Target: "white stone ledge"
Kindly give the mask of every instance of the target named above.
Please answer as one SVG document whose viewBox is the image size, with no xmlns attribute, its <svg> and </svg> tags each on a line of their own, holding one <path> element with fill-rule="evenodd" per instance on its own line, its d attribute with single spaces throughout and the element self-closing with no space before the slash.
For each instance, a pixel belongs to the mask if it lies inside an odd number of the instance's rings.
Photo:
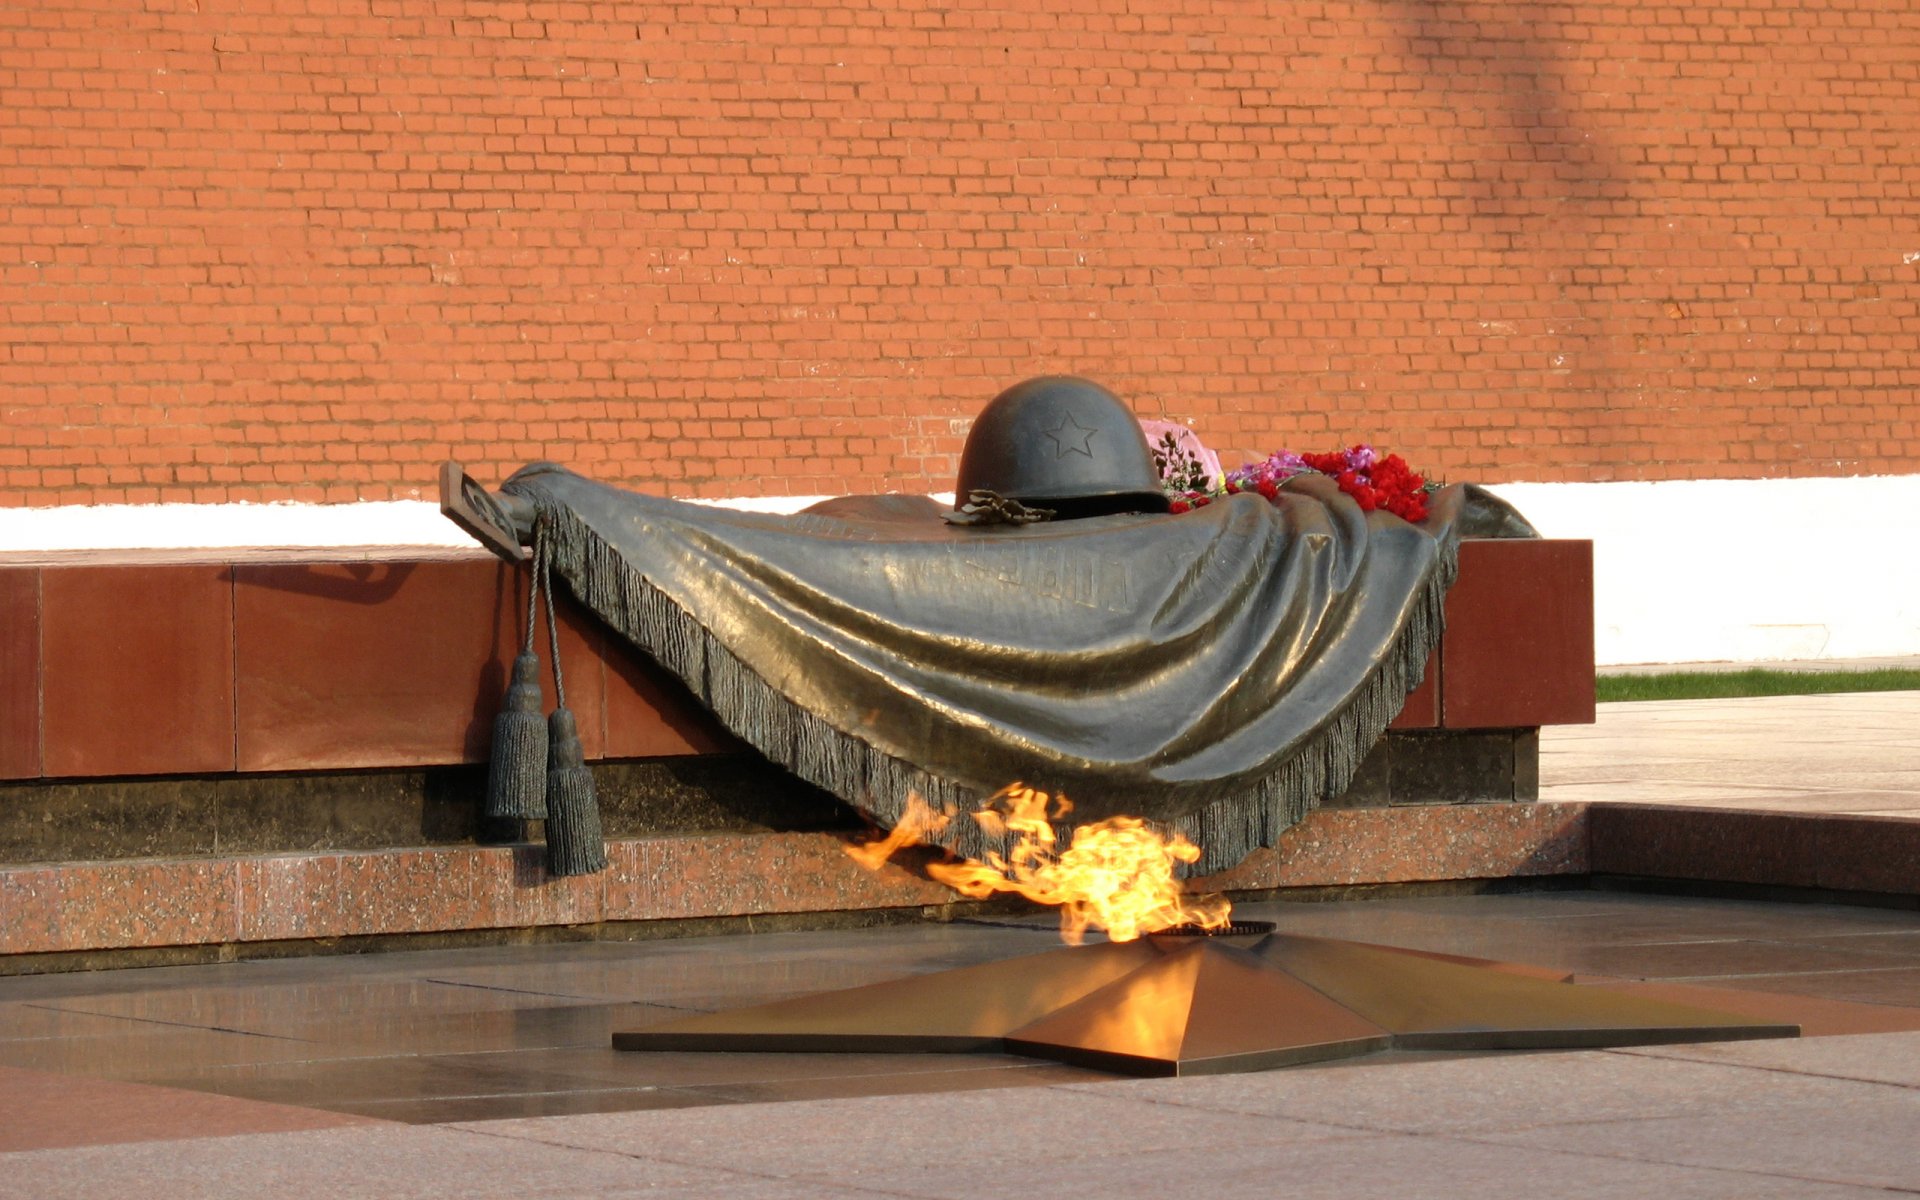
<svg viewBox="0 0 1920 1200">
<path fill-rule="evenodd" d="M 1596 661 L 1600 664 L 1856 659 L 1920 654 L 1920 476 L 1597 483 L 1492 484 L 1548 537 L 1590 539 L 1595 543 Z M 0 561 L 97 550 L 448 548 L 473 546 L 428 500 L 326 505 L 278 504 L 110 506 L 8 509 L 0 516 Z M 813 495 L 700 501 L 758 511 L 791 512 L 822 499 Z"/>
</svg>

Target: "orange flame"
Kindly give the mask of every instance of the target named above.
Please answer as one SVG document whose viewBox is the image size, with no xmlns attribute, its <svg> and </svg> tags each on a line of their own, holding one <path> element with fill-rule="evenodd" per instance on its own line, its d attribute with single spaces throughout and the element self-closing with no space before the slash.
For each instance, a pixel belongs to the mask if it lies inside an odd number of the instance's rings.
<svg viewBox="0 0 1920 1200">
<path fill-rule="evenodd" d="M 909 794 L 906 812 L 884 838 L 862 844 L 850 844 L 843 847 L 847 854 L 869 870 L 876 870 L 899 850 L 924 843 L 929 835 L 942 831 L 951 819 L 949 814 L 933 810 L 916 794 Z"/>
<path fill-rule="evenodd" d="M 1138 818 L 1119 816 L 1075 828 L 1069 847 L 1059 852 L 1052 820 L 1071 812 L 1070 802 L 1015 782 L 994 795 L 972 817 L 991 838 L 1012 834 L 1016 839 L 1008 854 L 990 853 L 984 863 L 969 861 L 928 864 L 931 877 L 974 899 L 1009 891 L 1061 909 L 1062 940 L 1078 946 L 1089 928 L 1104 929 L 1112 941 L 1128 941 L 1178 924 L 1220 929 L 1229 923 L 1230 902 L 1220 895 L 1188 896 L 1174 874 L 1175 864 L 1196 862 L 1201 850 L 1179 832 L 1165 837 Z M 932 810 L 917 796 L 910 796 L 906 813 L 887 838 L 846 850 L 864 865 L 875 869 L 901 847 L 922 843 L 926 834 L 944 829 L 952 814 Z"/>
</svg>

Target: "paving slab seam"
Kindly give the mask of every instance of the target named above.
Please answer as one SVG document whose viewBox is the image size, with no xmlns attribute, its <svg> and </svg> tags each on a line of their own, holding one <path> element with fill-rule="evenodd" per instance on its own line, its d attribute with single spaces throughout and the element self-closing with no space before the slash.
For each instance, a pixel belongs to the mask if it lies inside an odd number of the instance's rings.
<svg viewBox="0 0 1920 1200">
<path fill-rule="evenodd" d="M 587 1003 L 598 1003 L 600 998 L 573 993 L 531 988 L 517 988 L 500 985 L 441 979 L 430 976 L 420 976 L 423 982 L 441 986 L 491 992 L 552 997 L 558 999 L 577 1000 Z"/>
<path fill-rule="evenodd" d="M 280 1042 L 315 1044 L 312 1039 L 265 1033 L 222 1026 L 207 1025 L 102 1011 L 92 1009 L 26 1001 L 18 1001 L 21 1007 L 65 1014 L 75 1014 L 106 1019 L 205 1032 L 225 1033 L 248 1037 L 257 1037 Z"/>
<path fill-rule="evenodd" d="M 1354 1135 L 1373 1135 L 1470 1140 L 1462 1133 L 1439 1130 L 1412 1129 L 1402 1126 L 1339 1122 L 1320 1117 L 1294 1115 L 1283 1118 L 1292 1123 L 1339 1131 Z M 1540 1121 L 1508 1127 L 1513 1130 L 1522 1130 L 1655 1123 L 1672 1119 L 1671 1113 L 1653 1115 L 1597 1118 L 1583 1117 L 1564 1120 Z M 1273 1118 L 1272 1112 L 1239 1107 L 1229 1103 L 1198 1103 L 1152 1097 L 1133 1097 L 1141 1102 L 1192 1111 L 1218 1113 L 1260 1118 Z M 1083 1087 L 1100 1087 L 1104 1084 L 1090 1084 Z"/>
<path fill-rule="evenodd" d="M 1909 957 L 1905 962 L 1895 961 L 1886 966 L 1862 966 L 1857 964 L 1837 967 L 1809 968 L 1792 972 L 1796 976 L 1815 977 L 1825 975 L 1861 974 L 1865 975 L 1910 970 L 1917 964 Z M 1732 972 L 1734 973 L 1649 977 L 1639 977 L 1646 982 L 1681 983 L 1707 983 L 1715 980 L 1753 978 L 1751 972 Z M 1852 952 L 1890 958 L 1898 957 L 1871 950 L 1858 950 Z M 1662 945 L 1713 944 L 1709 943 L 1648 943 Z M 1730 943 L 1750 942 L 1754 939 L 1729 939 Z"/>
<path fill-rule="evenodd" d="M 576 993 L 475 983 L 421 976 L 425 982 L 452 987 L 511 994 L 548 997 L 558 1000 L 576 1001 L 585 1006 L 607 1003 L 603 997 Z M 682 1012 L 703 1013 L 713 1010 L 685 1004 L 678 1004 L 662 1000 L 645 1002 L 652 1007 Z"/>
<path fill-rule="evenodd" d="M 693 1168 L 735 1176 L 741 1179 L 777 1183 L 830 1183 L 837 1188 L 900 1200 L 926 1200 L 925 1196 L 891 1190 L 884 1190 L 838 1178 L 823 1180 L 802 1176 L 768 1173 L 703 1161 L 656 1155 L 643 1155 L 601 1146 L 582 1146 L 575 1143 L 509 1132 L 482 1128 L 483 1123 L 457 1123 L 432 1127 L 449 1129 L 510 1142 L 543 1146 L 552 1149 L 586 1152 L 634 1162 Z"/>
<path fill-rule="evenodd" d="M 1905 1091 L 1920 1091 L 1920 1084 L 1909 1084 L 1892 1080 L 1754 1063 L 1745 1063 L 1722 1059 L 1704 1059 L 1673 1052 L 1661 1053 L 1659 1047 L 1610 1049 L 1601 1052 L 1629 1057 L 1657 1059 L 1663 1061 L 1698 1063 L 1706 1063 L 1718 1067 L 1731 1067 L 1746 1070 L 1804 1078 L 1818 1078 L 1843 1082 L 1888 1087 Z"/>
<path fill-rule="evenodd" d="M 434 1102 L 447 1102 L 551 1096 L 607 1096 L 635 1094 L 701 1095 L 696 1089 L 684 1086 L 658 1085 L 588 1087 L 532 1091 L 453 1093 L 431 1097 Z M 416 1103 L 410 1097 L 359 1101 L 351 1113 L 360 1114 L 362 1108 L 376 1108 L 381 1105 L 394 1105 Z M 395 1122 L 424 1127 L 467 1127 L 458 1122 Z M 328 1112 L 350 1110 L 316 1109 Z"/>
<path fill-rule="evenodd" d="M 1291 1123 L 1338 1131 L 1348 1135 L 1379 1135 L 1415 1137 L 1436 1136 L 1428 1132 L 1360 1123 L 1346 1123 L 1313 1116 L 1289 1116 L 1282 1119 Z M 1141 1103 L 1196 1112 L 1216 1113 L 1273 1120 L 1274 1113 L 1238 1107 L 1230 1103 L 1199 1103 L 1154 1096 L 1129 1096 L 1131 1100 Z M 1049 1085 L 1054 1090 L 1084 1094 L 1107 1088 L 1123 1088 L 1133 1081 L 1114 1080 L 1083 1084 Z"/>
<path fill-rule="evenodd" d="M 1535 1146 L 1529 1148 L 1542 1153 L 1563 1155 L 1597 1161 L 1647 1164 L 1747 1178 L 1788 1181 L 1798 1183 L 1872 1190 L 1894 1195 L 1920 1195 L 1920 1188 L 1910 1188 L 1894 1185 L 1700 1163 L 1660 1157 L 1607 1153 L 1599 1151 Z M 1496 1139 L 1444 1133 L 1440 1134 L 1414 1134 L 1463 1145 L 1512 1149 L 1517 1143 Z M 1590 1124 L 1618 1124 L 1622 1122 L 1591 1122 Z"/>
</svg>

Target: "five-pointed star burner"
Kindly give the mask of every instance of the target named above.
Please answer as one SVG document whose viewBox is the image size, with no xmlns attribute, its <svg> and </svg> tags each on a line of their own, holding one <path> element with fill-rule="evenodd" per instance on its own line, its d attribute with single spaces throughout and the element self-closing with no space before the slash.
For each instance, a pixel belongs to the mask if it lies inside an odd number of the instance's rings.
<svg viewBox="0 0 1920 1200">
<path fill-rule="evenodd" d="M 1387 1048 L 1460 1050 L 1593 1047 L 1798 1036 L 1800 1027 L 1582 985 L 1535 968 L 1296 935 L 1273 934 L 1247 946 L 1228 938 L 1154 938 L 1065 949 L 738 1010 L 692 1017 L 612 1036 L 615 1048 L 629 1050 L 890 1052 L 1011 1052 L 1135 1075 L 1182 1075 L 1251 1071 L 1363 1054 Z"/>
</svg>

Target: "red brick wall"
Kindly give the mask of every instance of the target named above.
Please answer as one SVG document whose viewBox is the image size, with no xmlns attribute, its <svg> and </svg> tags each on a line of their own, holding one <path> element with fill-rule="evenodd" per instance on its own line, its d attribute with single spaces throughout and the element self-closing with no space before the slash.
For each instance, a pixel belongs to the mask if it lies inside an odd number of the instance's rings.
<svg viewBox="0 0 1920 1200">
<path fill-rule="evenodd" d="M 525 460 L 552 456 L 600 477 L 687 495 L 947 487 L 966 420 L 1002 385 L 1035 373 L 1076 370 L 1107 381 L 1146 414 L 1191 417 L 1214 446 L 1242 453 L 1371 437 L 1446 478 L 1593 479 L 1919 471 L 1920 13 L 1909 0 L 1655 0 L 1590 4 L 1424 2 L 774 0 L 729 5 L 415 0 L 19 0 L 0 9 L 0 503 L 375 498 L 418 494 L 447 455 L 492 479 Z"/>
</svg>

